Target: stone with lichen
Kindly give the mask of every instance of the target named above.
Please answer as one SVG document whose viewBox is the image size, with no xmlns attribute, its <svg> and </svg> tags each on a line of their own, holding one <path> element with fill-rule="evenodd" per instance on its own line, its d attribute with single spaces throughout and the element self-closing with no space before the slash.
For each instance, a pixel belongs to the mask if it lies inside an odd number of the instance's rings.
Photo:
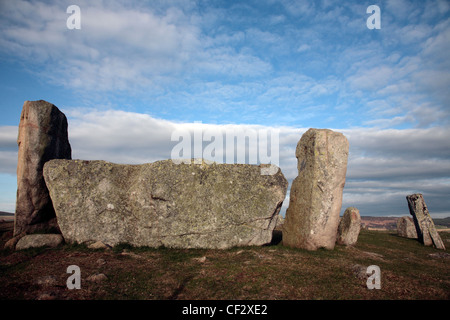
<svg viewBox="0 0 450 320">
<path fill-rule="evenodd" d="M 296 247 L 314 251 L 320 248 L 333 249 L 335 244 L 346 174 L 349 146 L 348 141 L 343 134 L 327 129 L 309 129 L 301 138 L 297 145 L 296 151 L 298 175 L 293 181 L 290 192 L 290 200 L 283 228 L 283 244 L 287 246 Z"/>
<path fill-rule="evenodd" d="M 55 209 L 60 229 L 66 241 L 82 243 L 90 241 L 99 241 L 112 246 L 122 243 L 126 243 L 136 246 L 188 248 L 227 248 L 235 246 L 260 245 L 270 243 L 278 214 L 285 196 L 288 184 L 280 169 L 274 175 L 261 175 L 261 166 L 244 164 L 221 164 L 201 162 L 181 163 L 177 164 L 170 160 L 159 161 L 140 165 L 124 165 L 101 161 L 63 160 L 51 160 L 44 167 L 44 175 Z"/>
</svg>

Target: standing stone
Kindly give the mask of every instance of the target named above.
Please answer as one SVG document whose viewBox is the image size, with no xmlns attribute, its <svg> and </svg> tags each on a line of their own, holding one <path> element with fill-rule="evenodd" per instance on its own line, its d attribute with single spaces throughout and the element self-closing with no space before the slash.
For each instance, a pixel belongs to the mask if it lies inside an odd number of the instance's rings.
<svg viewBox="0 0 450 320">
<path fill-rule="evenodd" d="M 335 245 L 340 212 L 342 203 L 342 197 L 345 180 L 349 147 L 348 141 L 343 134 L 326 129 L 309 129 L 301 138 L 297 145 L 296 151 L 298 175 L 293 182 L 290 193 L 290 201 L 283 228 L 283 244 L 288 246 L 314 250 L 321 248 L 333 249 Z"/>
<path fill-rule="evenodd" d="M 360 214 L 358 208 L 350 207 L 346 209 L 338 227 L 338 232 L 337 243 L 343 245 L 352 245 L 356 244 L 360 232 L 361 224 L 361 219 Z"/>
<path fill-rule="evenodd" d="M 402 237 L 408 238 L 412 238 L 416 239 L 418 238 L 416 228 L 414 222 L 412 218 L 407 216 L 406 216 L 399 218 L 397 221 L 397 234 Z"/>
<path fill-rule="evenodd" d="M 437 249 L 441 249 L 445 250 L 444 244 L 437 231 L 435 227 L 432 219 L 429 213 L 422 194 L 413 194 L 406 197 L 408 204 L 410 213 L 413 217 L 419 241 L 423 243 L 425 246 L 429 246 L 434 245 Z"/>
<path fill-rule="evenodd" d="M 100 241 L 112 247 L 120 243 L 127 243 L 136 246 L 187 248 L 214 248 L 223 249 L 235 246 L 263 245 L 271 242 L 278 215 L 286 194 L 288 183 L 278 166 L 275 175 L 261 175 L 261 169 L 269 167 L 265 165 L 233 164 L 209 164 L 203 161 L 177 164 L 170 160 L 159 161 L 140 165 L 130 165 L 116 164 L 103 161 L 51 160 L 44 165 L 44 176 L 55 208 L 59 226 L 66 242 L 74 242 L 83 243 L 93 241 Z"/>
<path fill-rule="evenodd" d="M 44 163 L 51 159 L 71 159 L 71 149 L 68 139 L 68 126 L 66 117 L 57 107 L 41 99 L 40 101 L 25 101 L 22 111 L 19 126 L 18 141 L 17 190 L 14 235 L 43 231 L 59 232 L 52 203 L 42 173 Z"/>
</svg>

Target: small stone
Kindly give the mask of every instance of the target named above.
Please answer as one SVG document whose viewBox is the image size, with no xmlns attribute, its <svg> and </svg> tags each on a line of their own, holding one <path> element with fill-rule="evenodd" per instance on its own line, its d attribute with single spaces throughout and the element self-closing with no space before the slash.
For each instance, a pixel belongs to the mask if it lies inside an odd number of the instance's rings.
<svg viewBox="0 0 450 320">
<path fill-rule="evenodd" d="M 407 216 L 406 216 L 399 218 L 397 221 L 397 234 L 401 237 L 418 239 L 416 228 L 414 224 L 414 222 L 412 218 Z"/>
<path fill-rule="evenodd" d="M 360 231 L 361 223 L 361 219 L 360 214 L 358 208 L 350 207 L 346 209 L 338 227 L 338 232 L 337 243 L 343 245 L 353 245 L 357 242 Z"/>
<path fill-rule="evenodd" d="M 91 275 L 85 279 L 88 281 L 95 282 L 100 282 L 104 281 L 108 279 L 106 275 L 102 273 L 98 273 L 100 274 L 95 274 Z"/>
<path fill-rule="evenodd" d="M 32 235 L 27 235 L 21 238 L 17 243 L 15 247 L 16 250 L 21 250 L 29 248 L 38 247 L 55 247 L 59 245 L 63 242 L 63 237 L 59 234 L 30 234 Z"/>
<path fill-rule="evenodd" d="M 193 259 L 193 260 L 200 263 L 204 263 L 206 260 L 206 256 L 202 256 L 204 257 L 194 258 Z"/>
<path fill-rule="evenodd" d="M 88 245 L 88 248 L 91 249 L 110 249 L 111 247 L 101 241 L 97 241 L 93 243 Z"/>
</svg>

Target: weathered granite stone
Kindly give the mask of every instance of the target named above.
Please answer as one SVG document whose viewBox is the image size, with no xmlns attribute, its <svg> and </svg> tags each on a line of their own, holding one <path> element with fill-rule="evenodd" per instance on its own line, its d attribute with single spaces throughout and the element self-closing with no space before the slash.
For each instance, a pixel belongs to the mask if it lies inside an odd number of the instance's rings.
<svg viewBox="0 0 450 320">
<path fill-rule="evenodd" d="M 276 226 L 274 227 L 279 228 L 280 228 L 280 231 L 284 223 L 284 217 L 281 215 L 279 213 L 277 218 L 276 216 L 277 221 L 276 219 Z"/>
<path fill-rule="evenodd" d="M 406 216 L 399 218 L 397 221 L 397 234 L 402 237 L 410 238 L 414 238 L 416 239 L 418 238 L 416 228 L 414 222 L 412 218 L 407 216 Z"/>
<path fill-rule="evenodd" d="M 445 250 L 444 244 L 435 227 L 424 200 L 422 194 L 413 194 L 406 197 L 410 213 L 413 217 L 414 222 L 418 236 L 419 241 L 423 243 L 425 246 L 429 246 L 434 245 L 437 249 L 441 249 Z"/>
<path fill-rule="evenodd" d="M 337 243 L 343 245 L 352 245 L 356 244 L 360 232 L 361 224 L 361 219 L 360 214 L 358 209 L 353 207 L 348 207 L 345 211 L 343 216 L 339 223 L 337 237 Z"/>
<path fill-rule="evenodd" d="M 40 247 L 44 246 L 49 247 L 55 247 L 63 242 L 63 237 L 59 234 L 30 234 L 32 235 L 27 235 L 21 238 L 17 243 L 15 247 L 16 250 L 20 250 L 35 247 Z"/>
<path fill-rule="evenodd" d="M 170 160 L 138 165 L 123 165 L 100 161 L 64 160 L 51 160 L 44 165 L 44 175 L 55 209 L 60 229 L 67 242 L 101 241 L 106 244 L 114 246 L 120 243 L 128 243 L 135 246 L 190 248 L 227 248 L 235 246 L 260 245 L 270 243 L 277 216 L 279 212 L 287 190 L 287 181 L 279 169 L 275 175 L 261 175 L 261 166 L 242 164 L 208 164 L 204 162 L 188 164 L 184 163 L 176 164 Z"/>
<path fill-rule="evenodd" d="M 20 118 L 18 140 L 17 189 L 14 232 L 15 236 L 22 233 L 45 232 L 58 232 L 53 206 L 42 174 L 42 170 L 45 162 L 51 159 L 71 159 L 71 148 L 68 139 L 67 126 L 67 120 L 64 114 L 53 104 L 41 100 L 39 101 L 25 101 Z"/>
<path fill-rule="evenodd" d="M 342 197 L 345 180 L 349 147 L 348 141 L 343 134 L 326 129 L 309 129 L 301 138 L 297 145 L 296 154 L 298 161 L 298 176 L 294 179 L 290 193 L 290 200 L 283 228 L 283 244 L 288 246 L 314 250 L 321 248 L 333 249 L 336 242 L 336 236 L 342 202 Z"/>
</svg>

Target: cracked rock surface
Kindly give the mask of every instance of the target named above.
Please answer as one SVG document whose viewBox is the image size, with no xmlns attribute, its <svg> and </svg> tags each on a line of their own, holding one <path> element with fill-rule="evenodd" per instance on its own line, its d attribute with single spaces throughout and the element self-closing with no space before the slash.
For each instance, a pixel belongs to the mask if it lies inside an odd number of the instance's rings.
<svg viewBox="0 0 450 320">
<path fill-rule="evenodd" d="M 261 175 L 261 169 L 266 165 L 230 164 L 219 164 L 194 161 L 176 164 L 171 160 L 160 161 L 139 165 L 116 164 L 104 161 L 62 160 L 51 160 L 44 165 L 44 176 L 56 213 L 58 224 L 66 242 L 76 242 L 99 241 L 112 246 L 122 243 L 126 243 L 136 246 L 187 248 L 227 248 L 236 246 L 259 245 L 270 243 L 278 214 L 286 194 L 288 183 L 279 168 L 271 175 Z"/>
</svg>

